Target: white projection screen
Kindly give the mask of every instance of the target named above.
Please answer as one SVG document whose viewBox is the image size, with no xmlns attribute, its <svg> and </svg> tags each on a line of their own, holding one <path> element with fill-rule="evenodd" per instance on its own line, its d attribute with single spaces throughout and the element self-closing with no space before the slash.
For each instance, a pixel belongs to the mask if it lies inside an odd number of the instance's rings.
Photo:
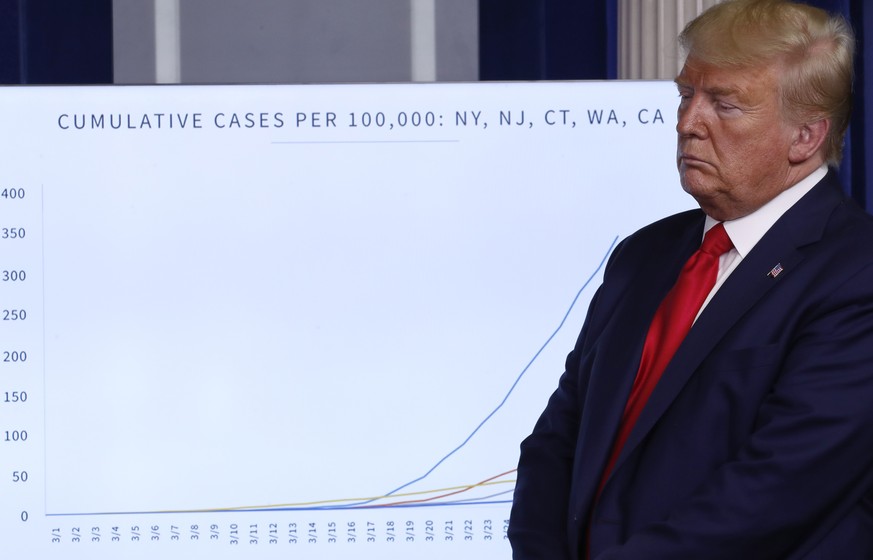
<svg viewBox="0 0 873 560">
<path fill-rule="evenodd" d="M 8 558 L 73 559 L 500 559 L 511 555 L 506 535 L 518 450 L 555 387 L 607 258 L 617 241 L 655 219 L 695 206 L 680 188 L 675 167 L 675 87 L 667 81 L 292 86 L 7 87 L 0 89 L 0 228 L 0 353 L 0 541 Z"/>
</svg>

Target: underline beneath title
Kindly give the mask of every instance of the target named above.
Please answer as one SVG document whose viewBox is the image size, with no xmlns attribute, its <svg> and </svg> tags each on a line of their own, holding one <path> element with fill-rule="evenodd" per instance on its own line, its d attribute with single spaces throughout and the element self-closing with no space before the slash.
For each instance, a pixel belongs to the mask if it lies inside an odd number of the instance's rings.
<svg viewBox="0 0 873 560">
<path fill-rule="evenodd" d="M 271 144 L 392 144 L 425 143 L 459 143 L 461 140 L 369 140 L 371 141 L 362 140 L 358 141 L 272 141 Z"/>
</svg>

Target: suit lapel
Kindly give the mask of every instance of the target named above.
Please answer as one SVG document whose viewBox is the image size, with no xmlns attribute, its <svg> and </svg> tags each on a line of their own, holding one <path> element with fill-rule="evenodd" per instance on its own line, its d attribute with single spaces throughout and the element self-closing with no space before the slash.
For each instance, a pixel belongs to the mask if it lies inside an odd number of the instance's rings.
<svg viewBox="0 0 873 560">
<path fill-rule="evenodd" d="M 629 289 L 614 311 L 615 320 L 602 334 L 602 342 L 597 348 L 596 363 L 586 365 L 598 369 L 598 374 L 591 377 L 580 425 L 580 437 L 576 460 L 578 479 L 587 483 L 575 488 L 574 496 L 579 519 L 585 519 L 613 444 L 624 409 L 639 366 L 643 343 L 651 321 L 660 302 L 672 286 L 684 263 L 701 244 L 704 214 L 699 211 L 674 233 L 670 243 L 675 249 L 667 258 L 656 251 L 646 251 L 645 256 L 651 259 L 630 282 L 642 282 L 645 277 L 657 279 L 654 283 L 648 283 L 645 290 Z"/>
<path fill-rule="evenodd" d="M 833 209 L 842 199 L 842 194 L 829 174 L 825 179 L 783 215 L 765 235 L 725 282 L 702 313 L 666 368 L 626 442 L 613 472 L 617 471 L 668 408 L 692 375 L 730 328 L 776 284 L 790 274 L 804 260 L 800 248 L 821 239 L 826 222 Z M 776 274 L 772 273 L 777 265 L 782 269 Z"/>
</svg>

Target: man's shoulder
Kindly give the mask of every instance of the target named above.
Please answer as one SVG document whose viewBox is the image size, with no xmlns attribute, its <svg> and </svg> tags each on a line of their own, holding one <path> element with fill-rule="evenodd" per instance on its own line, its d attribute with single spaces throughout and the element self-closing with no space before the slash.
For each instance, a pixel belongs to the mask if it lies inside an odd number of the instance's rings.
<svg viewBox="0 0 873 560">
<path fill-rule="evenodd" d="M 627 237 L 622 244 L 622 248 L 627 249 L 658 252 L 672 249 L 674 252 L 679 244 L 688 240 L 695 239 L 699 242 L 703 233 L 703 225 L 705 221 L 705 214 L 699 209 L 693 209 L 662 218 L 643 227 Z"/>
<path fill-rule="evenodd" d="M 702 227 L 705 219 L 705 215 L 701 209 L 692 209 L 668 216 L 647 225 L 635 232 L 631 237 L 638 237 L 647 238 L 651 236 L 657 237 L 666 235 L 687 233 L 691 229 L 698 229 L 702 232 Z"/>
<path fill-rule="evenodd" d="M 629 277 L 645 271 L 648 266 L 661 266 L 667 261 L 678 259 L 684 260 L 701 240 L 705 215 L 701 210 L 695 209 L 668 216 L 641 228 L 621 241 L 613 252 L 607 265 L 605 273 L 615 272 L 620 276 Z"/>
<path fill-rule="evenodd" d="M 795 204 L 772 229 L 775 235 L 783 235 L 789 231 L 799 246 L 808 247 L 807 251 L 843 251 L 849 254 L 854 254 L 864 260 L 868 260 L 873 257 L 870 247 L 873 243 L 873 217 L 853 199 L 845 194 L 833 175 L 829 174 L 822 182 Z M 785 221 L 785 226 L 779 223 Z"/>
<path fill-rule="evenodd" d="M 873 238 L 873 216 L 865 210 L 860 207 L 853 199 L 847 197 L 836 208 L 829 220 L 826 233 L 848 234 L 852 236 L 860 235 L 866 239 Z"/>
</svg>

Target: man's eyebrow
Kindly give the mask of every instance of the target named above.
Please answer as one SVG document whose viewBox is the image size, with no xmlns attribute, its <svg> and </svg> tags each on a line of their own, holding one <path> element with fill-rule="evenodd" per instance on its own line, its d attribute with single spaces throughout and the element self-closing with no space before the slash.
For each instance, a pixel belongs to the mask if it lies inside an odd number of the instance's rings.
<svg viewBox="0 0 873 560">
<path fill-rule="evenodd" d="M 712 87 L 703 88 L 706 92 L 712 95 L 722 97 L 742 97 L 742 93 L 740 89 L 727 87 L 712 86 Z"/>
<path fill-rule="evenodd" d="M 743 94 L 742 90 L 738 88 L 722 86 L 708 86 L 701 88 L 701 91 L 713 96 L 722 97 L 735 97 L 742 98 Z M 673 80 L 677 88 L 697 89 L 691 84 L 678 77 Z"/>
</svg>

